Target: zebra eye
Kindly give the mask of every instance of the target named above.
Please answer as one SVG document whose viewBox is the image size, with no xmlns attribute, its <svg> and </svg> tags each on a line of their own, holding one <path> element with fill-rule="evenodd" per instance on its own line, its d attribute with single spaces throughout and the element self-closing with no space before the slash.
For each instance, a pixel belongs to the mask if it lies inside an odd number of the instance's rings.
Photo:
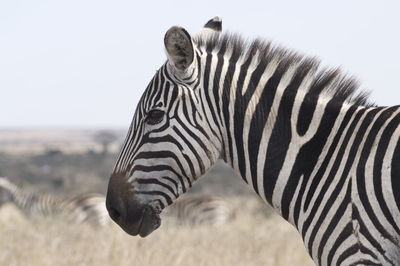
<svg viewBox="0 0 400 266">
<path fill-rule="evenodd" d="M 162 121 L 164 114 L 165 113 L 161 110 L 158 110 L 157 109 L 149 111 L 146 118 L 146 122 L 149 124 L 154 125 L 160 123 Z"/>
</svg>

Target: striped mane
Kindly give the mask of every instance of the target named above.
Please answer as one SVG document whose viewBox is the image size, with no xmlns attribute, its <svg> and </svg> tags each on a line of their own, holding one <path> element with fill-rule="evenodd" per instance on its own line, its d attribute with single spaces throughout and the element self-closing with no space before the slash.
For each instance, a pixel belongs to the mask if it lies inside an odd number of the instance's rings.
<svg viewBox="0 0 400 266">
<path fill-rule="evenodd" d="M 302 80 L 310 76 L 310 85 L 308 88 L 306 97 L 312 100 L 317 100 L 320 94 L 327 100 L 332 100 L 339 104 L 345 103 L 368 107 L 376 105 L 368 100 L 369 92 L 360 89 L 359 84 L 356 79 L 343 73 L 340 68 L 325 68 L 320 66 L 320 60 L 314 57 L 305 56 L 299 53 L 283 47 L 275 45 L 269 41 L 263 40 L 258 38 L 252 41 L 248 41 L 238 34 L 232 33 L 225 33 L 221 34 L 201 34 L 193 37 L 193 41 L 199 50 L 223 55 L 227 50 L 231 55 L 231 61 L 236 62 L 241 61 L 245 64 L 250 64 L 252 60 L 256 60 L 256 65 L 262 65 L 267 66 L 270 62 L 275 60 L 279 64 L 277 71 L 285 72 L 290 68 L 294 68 L 293 76 Z M 297 87 L 290 87 L 296 94 Z"/>
</svg>

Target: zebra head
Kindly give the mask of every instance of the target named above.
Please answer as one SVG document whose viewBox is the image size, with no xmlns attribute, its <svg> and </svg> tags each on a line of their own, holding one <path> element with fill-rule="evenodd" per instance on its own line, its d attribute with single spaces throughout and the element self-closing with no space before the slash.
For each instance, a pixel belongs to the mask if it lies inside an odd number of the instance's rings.
<svg viewBox="0 0 400 266">
<path fill-rule="evenodd" d="M 182 194 L 220 158 L 222 149 L 221 135 L 212 129 L 211 114 L 202 84 L 203 84 L 201 58 L 204 54 L 199 50 L 189 33 L 183 28 L 175 26 L 167 31 L 164 38 L 164 44 L 168 60 L 156 73 L 146 89 L 139 102 L 126 138 L 121 150 L 109 182 L 106 205 L 111 218 L 129 234 L 134 235 L 146 236 L 159 227 L 161 221 L 159 215 L 164 208 L 172 203 Z M 218 38 L 218 34 L 221 29 L 221 20 L 217 17 L 207 22 L 201 35 L 213 38 Z"/>
</svg>

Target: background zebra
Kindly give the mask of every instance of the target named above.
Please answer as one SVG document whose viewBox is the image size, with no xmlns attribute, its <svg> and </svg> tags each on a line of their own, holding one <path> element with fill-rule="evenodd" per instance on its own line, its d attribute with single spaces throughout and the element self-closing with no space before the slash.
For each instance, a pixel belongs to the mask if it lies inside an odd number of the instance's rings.
<svg viewBox="0 0 400 266">
<path fill-rule="evenodd" d="M 75 224 L 87 223 L 93 226 L 103 226 L 109 223 L 109 217 L 105 207 L 105 198 L 103 195 L 95 193 L 85 193 L 68 198 L 57 197 L 51 194 L 34 193 L 16 185 L 6 178 L 0 177 L 0 205 L 7 202 L 11 202 L 21 209 L 24 213 L 30 217 L 37 216 L 61 216 L 65 218 L 67 222 L 77 223 Z"/>
<path fill-rule="evenodd" d="M 146 236 L 160 226 L 160 212 L 182 194 L 220 158 L 238 172 L 249 186 L 266 202 L 272 205 L 277 212 L 297 228 L 311 257 L 319 265 L 400 265 L 400 159 L 399 130 L 400 107 L 377 107 L 370 103 L 363 92 L 359 92 L 357 83 L 336 69 L 321 69 L 316 58 L 309 58 L 261 40 L 248 43 L 236 34 L 201 33 L 192 37 L 184 28 L 174 26 L 165 33 L 164 42 L 168 60 L 156 73 L 139 102 L 132 122 L 109 183 L 106 205 L 111 216 L 128 234 Z M 206 28 L 219 31 L 220 19 L 215 19 L 206 24 Z"/>
<path fill-rule="evenodd" d="M 6 178 L 0 178 L 0 206 L 7 202 L 12 202 L 22 210 L 27 215 L 31 217 L 36 216 L 62 216 L 69 222 L 77 224 L 86 223 L 95 226 L 104 226 L 111 222 L 105 206 L 105 196 L 95 193 L 85 193 L 69 198 L 64 198 L 49 194 L 43 194 L 35 193 L 16 185 Z M 165 211 L 164 217 L 174 223 L 180 225 L 221 225 L 233 219 L 233 209 L 222 199 L 218 197 L 206 195 L 188 195 L 177 201 Z"/>
<path fill-rule="evenodd" d="M 173 222 L 179 225 L 195 226 L 198 225 L 219 226 L 231 221 L 234 219 L 234 210 L 228 205 L 226 201 L 221 198 L 209 195 L 191 195 L 179 199 L 163 211 L 163 217 L 173 220 Z"/>
</svg>

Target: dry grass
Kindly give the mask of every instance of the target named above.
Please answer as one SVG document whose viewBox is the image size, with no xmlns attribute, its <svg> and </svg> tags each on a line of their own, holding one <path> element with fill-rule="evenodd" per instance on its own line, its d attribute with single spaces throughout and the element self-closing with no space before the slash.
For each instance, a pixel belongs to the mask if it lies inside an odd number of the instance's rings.
<svg viewBox="0 0 400 266">
<path fill-rule="evenodd" d="M 114 225 L 96 230 L 85 226 L 73 226 L 57 221 L 42 218 L 34 221 L 25 221 L 21 215 L 12 207 L 6 206 L 0 209 L 0 265 L 94 265 L 174 265 L 181 266 L 196 265 L 200 266 L 205 265 L 271 265 L 275 266 L 284 265 L 313 265 L 304 248 L 297 232 L 288 224 L 277 216 L 254 215 L 258 208 L 256 203 L 246 202 L 245 206 L 238 203 L 238 209 L 235 221 L 223 226 L 214 228 L 203 226 L 194 228 L 182 227 L 177 227 L 167 223 L 148 237 L 144 239 L 129 236 Z"/>
</svg>

